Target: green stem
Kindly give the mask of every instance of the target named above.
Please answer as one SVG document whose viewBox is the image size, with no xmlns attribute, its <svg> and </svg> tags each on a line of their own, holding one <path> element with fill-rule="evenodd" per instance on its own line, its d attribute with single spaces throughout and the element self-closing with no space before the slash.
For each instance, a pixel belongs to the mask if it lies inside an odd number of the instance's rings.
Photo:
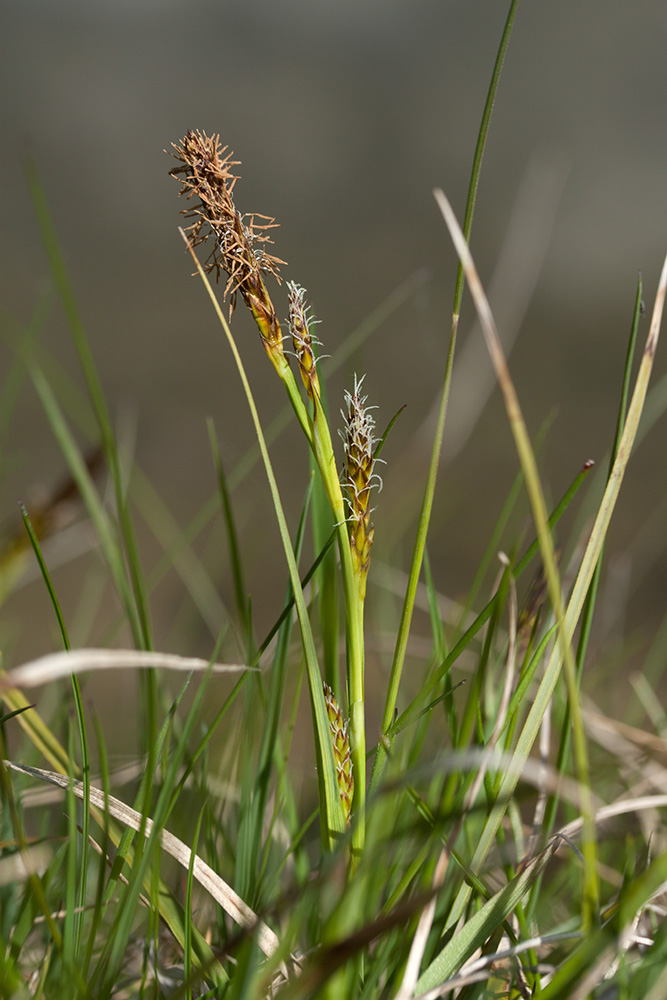
<svg viewBox="0 0 667 1000">
<path fill-rule="evenodd" d="M 313 451 L 319 467 L 326 493 L 334 516 L 340 553 L 345 606 L 347 687 L 352 760 L 354 776 L 354 791 L 353 810 L 355 823 L 353 831 L 353 851 L 357 860 L 363 850 L 365 839 L 366 753 L 364 678 L 365 663 L 364 644 L 364 612 L 363 579 L 354 569 L 346 520 L 347 514 L 335 460 L 329 428 L 321 403 L 316 395 L 313 425 Z"/>
<path fill-rule="evenodd" d="M 364 646 L 363 623 L 364 583 L 353 563 L 347 526 L 347 512 L 337 469 L 330 431 L 325 412 L 317 392 L 312 392 L 313 418 L 309 415 L 294 374 L 282 349 L 275 348 L 264 338 L 264 345 L 271 361 L 284 386 L 296 417 L 310 445 L 319 469 L 327 497 L 332 510 L 339 545 L 345 602 L 347 687 L 352 759 L 355 785 L 353 807 L 355 822 L 353 833 L 353 856 L 358 859 L 363 849 L 365 837 L 364 810 L 365 806 L 366 758 L 364 695 Z"/>
</svg>

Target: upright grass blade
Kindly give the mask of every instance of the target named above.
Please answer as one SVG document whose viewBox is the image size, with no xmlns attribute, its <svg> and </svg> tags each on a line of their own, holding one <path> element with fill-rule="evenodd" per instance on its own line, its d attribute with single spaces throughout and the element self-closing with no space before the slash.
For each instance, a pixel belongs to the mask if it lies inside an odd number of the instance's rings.
<svg viewBox="0 0 667 1000">
<path fill-rule="evenodd" d="M 223 329 L 234 358 L 251 414 L 262 456 L 274 506 L 294 594 L 309 682 L 311 705 L 314 717 L 316 750 L 318 761 L 323 846 L 331 851 L 345 830 L 345 823 L 338 791 L 334 759 L 329 733 L 329 728 L 314 640 L 287 525 L 270 459 L 252 393 L 242 361 L 228 325 L 206 275 L 184 234 L 182 233 Z"/>
<path fill-rule="evenodd" d="M 78 678 L 72 674 L 71 681 L 75 705 L 81 755 L 81 773 L 83 777 L 83 801 L 80 873 L 76 900 L 71 908 L 74 922 L 72 961 L 79 961 L 82 943 L 83 915 L 86 898 L 88 863 L 90 808 L 90 768 L 86 727 L 82 696 Z M 20 507 L 23 520 L 56 616 L 64 648 L 69 651 L 70 643 L 62 611 L 35 532 L 25 507 L 21 502 Z M 75 836 L 72 830 L 71 837 L 71 850 L 74 851 Z M 74 810 L 71 815 L 73 823 Z"/>
<path fill-rule="evenodd" d="M 630 390 L 633 360 L 635 356 L 639 323 L 642 307 L 642 279 L 640 274 L 638 282 L 622 383 L 617 423 L 609 461 L 608 476 L 612 473 L 624 427 Z M 577 666 L 579 676 L 582 671 L 589 639 L 602 565 L 603 550 L 602 548 L 582 614 L 581 628 L 577 651 Z"/>
<path fill-rule="evenodd" d="M 370 787 L 377 788 L 385 768 L 390 729 L 392 726 L 405 657 L 422 562 L 434 499 L 438 468 L 444 435 L 460 312 L 465 281 L 465 269 L 459 264 L 454 300 L 451 329 L 442 390 L 426 483 L 406 590 L 397 637 L 382 721 L 382 732 L 384 736 L 377 745 Z M 494 103 L 518 5 L 518 0 L 512 0 L 501 39 L 483 113 L 474 154 L 465 212 L 464 231 L 466 242 L 470 237 L 483 157 Z"/>
<path fill-rule="evenodd" d="M 206 802 L 200 810 L 192 841 L 190 861 L 187 874 L 185 905 L 185 931 L 184 964 L 185 1000 L 192 1000 L 192 982 L 193 964 L 192 960 L 193 948 L 193 915 L 192 896 L 194 867 L 201 828 L 206 806 Z"/>
<path fill-rule="evenodd" d="M 513 880 L 490 899 L 465 924 L 454 936 L 417 980 L 414 989 L 416 996 L 442 983 L 455 973 L 491 935 L 512 912 L 556 851 L 560 842 L 555 838 L 541 854 L 531 860 Z"/>
<path fill-rule="evenodd" d="M 246 654 L 249 663 L 252 659 L 250 606 L 244 581 L 243 569 L 238 538 L 228 484 L 220 455 L 220 451 L 213 421 L 209 419 L 207 425 L 210 446 L 215 468 L 226 531 L 228 543 L 237 612 L 243 633 L 247 643 Z"/>
</svg>

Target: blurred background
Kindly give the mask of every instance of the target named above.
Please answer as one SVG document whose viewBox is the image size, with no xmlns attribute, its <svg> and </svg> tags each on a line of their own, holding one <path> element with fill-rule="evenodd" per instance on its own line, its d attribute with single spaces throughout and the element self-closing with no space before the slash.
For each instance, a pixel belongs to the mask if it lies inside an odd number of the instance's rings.
<svg viewBox="0 0 667 1000">
<path fill-rule="evenodd" d="M 181 528 L 187 525 L 216 490 L 205 421 L 214 418 L 225 468 L 233 474 L 254 438 L 227 346 L 177 233 L 182 206 L 166 152 L 190 127 L 218 134 L 242 162 L 234 197 L 239 208 L 276 217 L 274 252 L 289 263 L 282 275 L 305 286 L 319 320 L 332 412 L 356 373 L 367 372 L 365 385 L 382 431 L 397 408 L 408 404 L 385 449 L 384 489 L 377 499 L 375 564 L 406 571 L 427 467 L 432 421 L 444 370 L 457 261 L 431 191 L 442 186 L 461 219 L 478 127 L 509 3 L 504 0 L 273 0 L 261 3 L 244 0 L 35 0 L 0 4 L 3 150 L 0 196 L 1 373 L 49 287 L 48 266 L 25 181 L 23 159 L 31 156 L 43 182 L 75 296 L 119 433 Z M 574 0 L 520 4 L 493 117 L 471 243 L 510 353 L 510 365 L 532 435 L 551 422 L 539 457 L 549 498 L 557 500 L 587 458 L 604 466 L 611 441 L 638 274 L 643 273 L 647 312 L 639 335 L 644 340 L 667 240 L 666 169 L 667 9 L 661 0 L 629 4 Z M 429 546 L 436 586 L 451 599 L 466 593 L 519 465 L 469 298 L 465 295 L 452 403 Z M 665 611 L 665 420 L 661 419 L 638 448 L 620 499 L 608 550 L 606 625 L 641 652 Z M 8 427 L 0 496 L 2 525 L 20 527 L 15 498 L 56 485 L 66 468 L 27 378 Z M 272 623 L 283 598 L 285 574 L 263 474 L 256 470 L 235 491 L 256 615 L 263 626 Z M 42 586 L 38 583 L 17 594 L 2 611 L 2 639 L 14 660 L 53 649 L 54 630 Z M 173 579 L 157 588 L 153 600 L 158 645 L 209 655 L 212 637 L 194 615 L 189 631 L 171 632 L 183 599 L 182 584 Z M 285 402 L 253 326 L 240 307 L 233 321 L 267 426 Z M 307 480 L 307 458 L 292 428 L 273 447 L 281 487 L 294 525 Z M 38 339 L 44 355 L 83 385 L 61 305 L 54 296 Z M 207 538 L 202 556 L 224 600 L 231 594 L 222 529 Z M 84 574 L 76 561 L 57 576 L 70 615 L 80 606 Z M 383 322 L 336 368 L 340 346 L 384 304 Z M 142 527 L 142 551 L 149 571 L 159 559 L 160 547 Z M 271 285 L 281 317 L 287 312 L 285 288 Z M 660 345 L 653 384 L 664 374 L 666 350 Z M 524 504 L 515 525 L 530 533 Z"/>
</svg>

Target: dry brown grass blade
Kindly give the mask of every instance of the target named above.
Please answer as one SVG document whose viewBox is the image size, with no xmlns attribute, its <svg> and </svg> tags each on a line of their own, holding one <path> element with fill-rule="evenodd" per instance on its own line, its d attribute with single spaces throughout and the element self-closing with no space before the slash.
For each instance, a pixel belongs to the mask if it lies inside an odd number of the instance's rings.
<svg viewBox="0 0 667 1000">
<path fill-rule="evenodd" d="M 45 655 L 9 671 L 0 677 L 0 688 L 29 688 L 39 686 L 57 679 L 79 673 L 113 669 L 144 669 L 153 668 L 189 672 L 204 672 L 210 667 L 213 673 L 239 672 L 254 669 L 246 665 L 215 663 L 211 666 L 210 661 L 199 658 L 182 656 L 159 652 L 124 649 L 84 648 Z"/>
<path fill-rule="evenodd" d="M 624 799 L 602 807 L 595 812 L 594 820 L 597 826 L 607 820 L 632 813 L 638 813 L 650 809 L 667 808 L 667 794 L 659 794 L 638 797 L 629 799 Z M 583 823 L 581 816 L 559 829 L 557 835 L 565 839 L 574 837 L 581 830 Z"/>
<path fill-rule="evenodd" d="M 211 896 L 239 926 L 248 931 L 257 929 L 258 943 L 265 955 L 271 956 L 280 943 L 275 934 L 254 912 L 236 892 L 196 854 L 193 866 L 193 876 Z M 108 809 L 109 814 L 125 825 L 136 831 L 143 830 L 145 836 L 149 837 L 153 825 L 151 820 L 112 796 L 106 796 L 102 790 L 90 786 L 89 792 L 91 804 L 103 810 Z M 57 773 L 8 761 L 4 761 L 6 767 L 53 784 L 64 789 L 71 789 L 77 797 L 84 799 L 83 784 Z M 191 849 L 180 840 L 164 828 L 159 835 L 162 848 L 187 870 L 191 861 Z"/>
</svg>

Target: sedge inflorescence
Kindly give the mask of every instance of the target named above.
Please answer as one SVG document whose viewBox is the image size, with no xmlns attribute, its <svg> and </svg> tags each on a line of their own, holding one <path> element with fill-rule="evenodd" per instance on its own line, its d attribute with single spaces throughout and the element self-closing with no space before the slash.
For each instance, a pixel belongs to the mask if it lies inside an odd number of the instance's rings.
<svg viewBox="0 0 667 1000">
<path fill-rule="evenodd" d="M 181 142 L 172 144 L 175 158 L 182 164 L 171 171 L 181 185 L 180 194 L 195 202 L 182 211 L 184 216 L 195 220 L 186 228 L 193 246 L 209 241 L 214 244 L 204 268 L 218 278 L 221 272 L 227 274 L 224 296 L 229 296 L 231 313 L 239 293 L 253 313 L 267 347 L 282 352 L 282 336 L 277 316 L 264 282 L 264 275 L 272 275 L 280 282 L 279 268 L 285 262 L 267 251 L 266 244 L 272 242 L 268 231 L 278 225 L 272 217 L 253 213 L 242 215 L 234 205 L 233 192 L 238 177 L 232 169 L 240 164 L 226 146 L 221 146 L 218 135 L 209 136 L 204 132 L 189 130 Z"/>
</svg>

